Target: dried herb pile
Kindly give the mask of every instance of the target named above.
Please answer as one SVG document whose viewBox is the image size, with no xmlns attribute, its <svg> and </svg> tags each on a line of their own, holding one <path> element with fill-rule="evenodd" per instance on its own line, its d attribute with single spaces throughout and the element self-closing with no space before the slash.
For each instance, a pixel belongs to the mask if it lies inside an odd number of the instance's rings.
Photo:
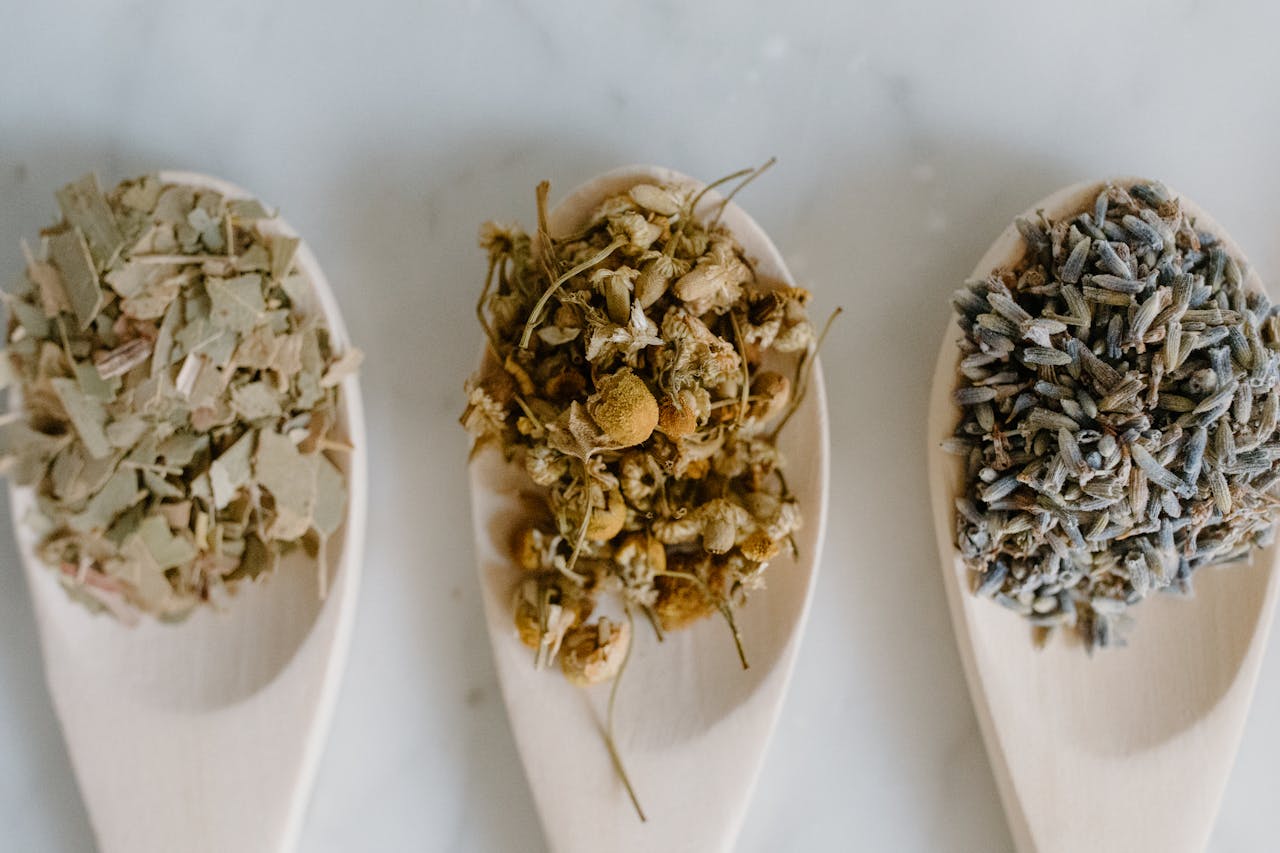
<svg viewBox="0 0 1280 853">
<path fill-rule="evenodd" d="M 10 316 L 3 380 L 21 391 L 21 410 L 6 416 L 0 428 L 0 457 L 10 477 L 35 489 L 40 556 L 76 597 L 132 623 L 140 611 L 171 620 L 233 593 L 239 583 L 274 571 L 284 553 L 299 547 L 321 557 L 325 541 L 342 523 L 346 496 L 344 476 L 328 455 L 350 449 L 337 432 L 339 383 L 359 365 L 358 350 L 338 351 L 319 317 L 298 309 L 312 303 L 308 281 L 294 270 L 299 241 L 272 230 L 273 216 L 258 203 L 145 177 L 104 192 L 89 175 L 56 194 L 64 219 L 42 233 L 41 251 L 28 254 L 25 276 L 4 298 Z"/>
<path fill-rule="evenodd" d="M 1280 388 L 1280 317 L 1264 293 L 1246 286 L 1242 265 L 1213 234 L 1199 230 L 1178 201 L 1159 183 L 1105 187 L 1092 210 L 1055 222 L 1042 215 L 1017 223 L 1026 247 L 1021 263 L 966 285 L 953 299 L 962 332 L 960 378 L 954 398 L 964 414 L 948 449 L 965 457 L 967 486 L 958 506 L 958 546 L 978 592 L 1029 618 L 1042 642 L 1055 627 L 1080 632 L 1090 649 L 1123 643 L 1129 608 L 1157 590 L 1189 593 L 1196 569 L 1241 559 L 1271 539 L 1277 503 L 1273 488 L 1280 479 Z"/>
<path fill-rule="evenodd" d="M 642 183 L 603 202 L 580 234 L 553 240 L 546 231 L 546 183 L 538 191 L 539 230 L 533 235 L 490 223 L 482 229 L 481 244 L 489 256 L 489 271 L 477 312 L 489 343 L 485 364 L 467 383 L 468 405 L 461 420 L 479 444 L 494 443 L 545 491 L 545 514 L 520 531 L 512 548 L 522 573 L 515 597 L 515 626 L 541 666 L 556 660 L 573 683 L 592 684 L 614 678 L 629 653 L 631 619 L 590 618 L 600 597 L 613 597 L 626 613 L 645 613 L 660 635 L 718 612 L 733 626 L 733 608 L 762 583 L 764 571 L 801 523 L 800 510 L 783 477 L 775 436 L 803 395 L 808 355 L 815 343 L 804 290 L 761 280 L 731 233 L 717 223 L 723 203 L 703 214 L 698 189 Z"/>
</svg>

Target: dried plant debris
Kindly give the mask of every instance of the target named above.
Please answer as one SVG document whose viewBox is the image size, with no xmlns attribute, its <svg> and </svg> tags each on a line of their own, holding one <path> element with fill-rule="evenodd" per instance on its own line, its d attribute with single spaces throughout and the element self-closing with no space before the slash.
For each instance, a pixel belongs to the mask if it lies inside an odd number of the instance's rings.
<svg viewBox="0 0 1280 853">
<path fill-rule="evenodd" d="M 462 421 L 478 445 L 492 443 L 520 466 L 545 497 L 540 514 L 517 534 L 513 559 L 523 573 L 516 589 L 514 618 L 520 637 L 534 649 L 535 665 L 549 665 L 559 656 L 564 674 L 575 684 L 588 685 L 614 679 L 627 655 L 633 637 L 627 620 L 591 619 L 598 602 L 608 598 L 614 611 L 645 614 L 660 636 L 718 612 L 733 626 L 733 612 L 749 591 L 761 587 L 768 562 L 786 548 L 801 522 L 801 512 L 784 479 L 775 436 L 801 397 L 815 335 L 806 313 L 807 291 L 761 279 L 731 232 L 717 223 L 725 202 L 699 207 L 705 189 L 643 183 L 605 200 L 579 233 L 559 240 L 546 233 L 546 183 L 537 190 L 539 229 L 534 235 L 490 223 L 481 231 L 481 245 L 489 255 L 489 275 L 477 310 L 489 344 L 482 368 L 466 382 L 468 402 Z"/>
<path fill-rule="evenodd" d="M 38 553 L 75 597 L 133 623 L 140 612 L 171 620 L 184 617 L 200 604 L 231 596 L 240 582 L 273 572 L 285 552 L 301 547 L 317 557 L 342 521 L 346 497 L 345 477 L 334 460 L 351 448 L 337 430 L 340 380 L 359 364 L 358 350 L 339 351 L 319 316 L 305 310 L 311 286 L 294 267 L 299 240 L 279 233 L 272 216 L 257 201 L 225 198 L 217 192 L 143 177 L 104 193 L 92 174 L 57 192 L 63 220 L 42 233 L 41 252 L 28 251 L 25 275 L 4 299 L 10 314 L 3 380 L 21 390 L 21 406 L 0 424 L 0 456 L 10 477 L 35 491 Z M 319 558 L 321 595 L 326 574 Z"/>
<path fill-rule="evenodd" d="M 1041 215 L 1016 223 L 1026 246 L 1022 262 L 958 290 L 954 300 L 962 331 L 960 381 L 953 398 L 964 414 L 947 448 L 967 460 L 967 485 L 958 505 L 958 546 L 978 591 L 1031 620 L 1042 642 L 1055 627 L 1079 632 L 1090 649 L 1123 643 L 1129 608 L 1154 591 L 1190 592 L 1192 575 L 1203 566 L 1241 560 L 1270 541 L 1277 500 L 1272 490 L 1280 476 L 1280 442 L 1275 435 L 1280 413 L 1280 318 L 1264 292 L 1246 287 L 1243 263 L 1213 234 L 1200 230 L 1176 198 L 1160 183 L 1104 187 L 1091 210 L 1054 222 Z"/>
</svg>

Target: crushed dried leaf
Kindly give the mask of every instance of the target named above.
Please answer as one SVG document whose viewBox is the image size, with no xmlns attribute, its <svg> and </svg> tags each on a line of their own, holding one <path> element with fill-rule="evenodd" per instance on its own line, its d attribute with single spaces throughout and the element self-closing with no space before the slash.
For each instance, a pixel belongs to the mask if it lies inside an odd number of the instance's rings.
<svg viewBox="0 0 1280 853">
<path fill-rule="evenodd" d="M 39 253 L 27 252 L 26 277 L 4 298 L 9 311 L 7 357 L 0 360 L 0 380 L 19 389 L 19 407 L 0 422 L 0 466 L 17 484 L 34 489 L 41 538 L 36 551 L 77 599 L 131 622 L 142 612 L 168 620 L 181 619 L 202 604 L 228 599 L 245 578 L 256 578 L 278 566 L 282 555 L 303 546 L 314 554 L 342 524 L 347 488 L 341 465 L 329 456 L 348 447 L 337 426 L 341 382 L 360 362 L 359 351 L 338 345 L 318 315 L 298 299 L 308 285 L 294 267 L 299 240 L 279 233 L 275 219 L 258 202 L 146 176 L 104 192 L 91 174 L 56 193 L 63 219 L 43 233 Z"/>
</svg>

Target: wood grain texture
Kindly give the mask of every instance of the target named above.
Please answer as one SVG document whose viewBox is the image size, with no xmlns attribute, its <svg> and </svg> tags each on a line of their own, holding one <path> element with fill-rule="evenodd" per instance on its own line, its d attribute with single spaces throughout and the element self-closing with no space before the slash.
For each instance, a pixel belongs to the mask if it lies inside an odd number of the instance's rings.
<svg viewBox="0 0 1280 853">
<path fill-rule="evenodd" d="M 939 443 L 953 432 L 959 414 L 949 398 L 957 377 L 959 333 L 953 319 L 943 340 L 932 388 L 928 449 L 932 508 L 943 575 L 966 676 L 1014 838 L 1021 853 L 1201 852 L 1208 840 L 1253 694 L 1277 596 L 1276 545 L 1257 551 L 1247 564 L 1201 569 L 1195 577 L 1195 596 L 1188 600 L 1156 595 L 1134 609 L 1136 623 L 1127 648 L 1099 650 L 1090 658 L 1080 644 L 1059 636 L 1043 650 L 1034 649 L 1025 619 L 974 595 L 954 547 L 954 497 L 963 486 L 961 461 L 940 451 Z M 1065 188 L 1032 207 L 1056 219 L 1090 208 L 1102 182 Z M 1022 255 L 1022 240 L 1011 225 L 978 263 L 974 278 L 1016 262 Z M 1183 197 L 1183 203 L 1201 228 L 1219 235 L 1237 259 L 1245 256 L 1216 223 Z M 1246 278 L 1250 287 L 1263 287 L 1252 269 Z M 1136 179 L 1120 177 L 1115 183 L 1131 185 Z"/>
<path fill-rule="evenodd" d="M 338 463 L 348 478 L 346 520 L 329 544 L 329 598 L 319 600 L 315 562 L 296 554 L 262 583 L 244 587 L 224 613 L 202 608 L 179 625 L 161 624 L 147 616 L 132 630 L 69 599 L 52 572 L 33 555 L 34 536 L 20 520 L 34 507 L 31 489 L 12 488 L 10 504 L 38 625 L 48 684 L 74 769 L 102 853 L 286 853 L 294 849 L 346 659 L 360 576 L 367 500 L 366 443 L 358 380 L 343 380 L 338 430 L 349 437 L 355 450 Z M 340 345 L 349 342 L 335 299 L 313 254 L 304 243 L 298 254 L 299 269 L 311 282 L 316 303 L 303 309 L 321 315 Z M 161 180 L 215 190 L 231 198 L 248 194 L 227 183 L 197 174 L 169 172 Z"/>
<path fill-rule="evenodd" d="M 530 516 L 521 495 L 532 490 L 524 471 L 507 466 L 495 450 L 481 452 L 470 466 L 478 566 L 491 641 L 508 713 L 548 843 L 557 853 L 711 853 L 732 849 L 788 685 L 809 605 L 825 530 L 828 444 L 825 395 L 820 366 L 815 367 L 810 393 L 781 437 L 789 482 L 805 515 L 805 526 L 797 535 L 801 559 L 779 556 L 766 573 L 768 588 L 755 593 L 737 615 L 752 668 L 742 671 L 727 627 L 716 617 L 670 635 L 660 646 L 643 620 L 636 623 L 635 647 L 618 695 L 617 726 L 619 748 L 649 820 L 641 824 L 613 768 L 601 734 L 609 684 L 585 690 L 569 685 L 557 671 L 534 671 L 532 652 L 517 639 L 512 622 L 512 592 L 517 576 L 506 546 L 516 525 Z M 681 174 L 653 167 L 630 167 L 601 176 L 569 195 L 551 214 L 551 233 L 564 234 L 581 225 L 602 199 L 642 181 L 696 183 Z M 739 239 L 763 279 L 793 283 L 780 255 L 759 227 L 735 205 L 728 206 L 723 221 Z"/>
</svg>

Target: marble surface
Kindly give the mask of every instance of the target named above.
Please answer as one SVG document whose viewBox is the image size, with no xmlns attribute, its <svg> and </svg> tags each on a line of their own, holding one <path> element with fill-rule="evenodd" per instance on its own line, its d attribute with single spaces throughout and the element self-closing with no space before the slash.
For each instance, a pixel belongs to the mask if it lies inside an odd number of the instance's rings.
<svg viewBox="0 0 1280 853">
<path fill-rule="evenodd" d="M 815 294 L 819 315 L 840 303 L 848 310 L 828 354 L 834 432 L 832 522 L 818 594 L 794 681 L 740 844 L 740 851 L 1007 851 L 1011 845 L 960 669 L 927 524 L 922 425 L 935 347 L 947 321 L 947 296 L 1014 212 L 1066 182 L 1124 172 L 1160 176 L 1210 209 L 1251 253 L 1265 280 L 1280 277 L 1280 57 L 1274 49 L 1280 6 L 1261 2 L 904 3 L 460 2 L 0 2 L 0 271 L 19 270 L 18 241 L 51 220 L 55 187 L 90 168 L 110 180 L 161 167 L 202 170 L 242 183 L 279 207 L 313 244 L 344 307 L 353 338 L 364 344 L 372 471 L 368 561 L 349 669 L 300 847 L 302 851 L 536 851 L 543 845 L 494 679 L 472 566 L 459 386 L 476 348 L 471 306 L 484 271 L 475 229 L 486 218 L 533 220 L 533 184 L 547 177 L 559 192 L 618 163 L 655 162 L 708 178 L 778 155 L 780 164 L 741 198 Z M 92 838 L 40 674 L 35 629 L 9 531 L 0 551 L 0 850 L 90 851 Z M 1280 649 L 1272 649 L 1212 842 L 1215 853 L 1273 850 L 1280 738 Z"/>
</svg>

